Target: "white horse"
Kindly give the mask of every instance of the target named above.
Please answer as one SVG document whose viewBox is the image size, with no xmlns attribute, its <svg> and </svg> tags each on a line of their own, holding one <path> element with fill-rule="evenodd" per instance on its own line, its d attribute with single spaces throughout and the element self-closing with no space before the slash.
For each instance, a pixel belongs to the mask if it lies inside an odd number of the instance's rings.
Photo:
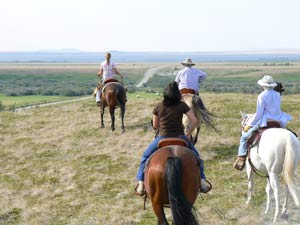
<svg viewBox="0 0 300 225">
<path fill-rule="evenodd" d="M 182 100 L 189 106 L 195 115 L 197 119 L 197 124 L 196 128 L 192 131 L 192 143 L 195 145 L 197 141 L 201 125 L 203 123 L 215 131 L 218 131 L 212 123 L 211 118 L 216 116 L 214 115 L 207 110 L 204 105 L 203 102 L 199 96 L 192 94 L 183 94 L 182 96 Z M 185 134 L 187 133 L 187 129 L 189 129 L 189 131 L 191 127 L 191 123 L 190 121 L 186 115 L 184 115 L 183 118 L 182 122 L 185 128 Z"/>
<path fill-rule="evenodd" d="M 281 213 L 281 218 L 287 218 L 287 205 L 289 193 L 290 193 L 297 207 L 299 207 L 299 200 L 294 181 L 295 177 L 295 170 L 298 164 L 300 157 L 300 145 L 299 141 L 295 135 L 287 129 L 279 128 L 268 128 L 262 135 L 259 144 L 251 148 L 250 153 L 250 161 L 248 156 L 246 163 L 246 168 L 248 179 L 248 198 L 245 204 L 249 204 L 252 197 L 253 186 L 254 186 L 253 180 L 254 172 L 261 175 L 263 174 L 268 178 L 266 187 L 267 199 L 265 214 L 268 213 L 270 206 L 270 194 L 272 189 L 276 204 L 275 211 L 273 222 L 277 220 L 279 216 L 279 209 L 280 205 L 279 196 L 279 174 L 282 174 L 285 184 L 285 197 Z M 242 126 L 244 126 L 251 115 L 242 114 L 243 119 Z"/>
</svg>

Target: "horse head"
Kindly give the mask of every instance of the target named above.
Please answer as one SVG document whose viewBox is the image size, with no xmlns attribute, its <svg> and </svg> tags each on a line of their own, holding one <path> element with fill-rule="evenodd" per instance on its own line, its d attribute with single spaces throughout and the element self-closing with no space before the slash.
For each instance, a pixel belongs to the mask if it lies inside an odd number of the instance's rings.
<svg viewBox="0 0 300 225">
<path fill-rule="evenodd" d="M 273 88 L 275 89 L 274 90 L 280 93 L 281 96 L 282 94 L 285 90 L 285 87 L 284 89 L 282 83 L 278 82 L 276 82 L 277 86 Z"/>
<path fill-rule="evenodd" d="M 243 132 L 243 129 L 246 125 L 249 120 L 253 115 L 254 114 L 248 114 L 244 112 L 240 111 L 240 112 L 242 119 L 241 125 L 242 129 Z"/>
</svg>

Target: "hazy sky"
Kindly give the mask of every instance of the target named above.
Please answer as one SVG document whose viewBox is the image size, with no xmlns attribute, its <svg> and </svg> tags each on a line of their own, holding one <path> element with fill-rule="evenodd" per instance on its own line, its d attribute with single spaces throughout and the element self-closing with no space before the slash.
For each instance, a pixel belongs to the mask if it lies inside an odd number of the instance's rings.
<svg viewBox="0 0 300 225">
<path fill-rule="evenodd" d="M 131 51 L 225 51 L 275 49 L 300 49 L 300 0 L 105 0 L 1 0 L 0 9 L 0 51 L 19 51 L 69 49 L 77 49 L 85 51 L 106 51 L 110 50 Z"/>
</svg>

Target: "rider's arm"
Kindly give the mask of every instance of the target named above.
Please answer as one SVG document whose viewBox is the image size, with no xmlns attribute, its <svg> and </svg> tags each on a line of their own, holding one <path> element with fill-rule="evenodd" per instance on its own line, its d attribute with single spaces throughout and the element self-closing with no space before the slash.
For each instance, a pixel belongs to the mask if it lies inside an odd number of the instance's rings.
<svg viewBox="0 0 300 225">
<path fill-rule="evenodd" d="M 186 114 L 186 115 L 189 119 L 191 122 L 191 130 L 185 135 L 190 135 L 192 131 L 196 128 L 197 123 L 197 119 L 192 110 L 189 110 Z"/>
<path fill-rule="evenodd" d="M 100 70 L 97 74 L 98 77 L 101 77 L 103 74 L 103 68 L 104 67 L 100 66 Z"/>
<path fill-rule="evenodd" d="M 153 124 L 152 123 L 153 129 L 157 130 L 159 127 L 159 117 L 157 115 L 153 114 L 152 122 Z"/>
<path fill-rule="evenodd" d="M 116 69 L 118 68 L 113 68 L 114 72 L 115 73 L 121 77 L 123 80 L 123 75 Z"/>
<path fill-rule="evenodd" d="M 198 82 L 200 83 L 204 81 L 206 79 L 207 75 L 205 72 L 199 70 L 199 78 Z"/>
</svg>

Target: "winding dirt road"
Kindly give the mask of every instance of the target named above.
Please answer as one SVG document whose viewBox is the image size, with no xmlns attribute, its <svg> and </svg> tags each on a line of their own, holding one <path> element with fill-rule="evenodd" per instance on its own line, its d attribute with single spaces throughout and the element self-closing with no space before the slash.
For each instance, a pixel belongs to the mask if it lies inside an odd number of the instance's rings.
<svg viewBox="0 0 300 225">
<path fill-rule="evenodd" d="M 144 76 L 143 79 L 135 86 L 139 88 L 139 87 L 143 87 L 143 84 L 147 83 L 151 77 L 155 75 L 160 69 L 165 68 L 170 66 L 168 65 L 163 65 L 163 66 L 152 68 L 148 70 L 144 73 Z"/>
</svg>

